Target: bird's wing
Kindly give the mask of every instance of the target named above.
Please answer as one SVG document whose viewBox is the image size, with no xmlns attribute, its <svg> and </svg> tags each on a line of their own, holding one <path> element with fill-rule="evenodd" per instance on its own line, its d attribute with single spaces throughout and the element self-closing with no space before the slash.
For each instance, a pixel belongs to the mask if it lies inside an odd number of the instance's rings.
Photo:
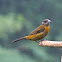
<svg viewBox="0 0 62 62">
<path fill-rule="evenodd" d="M 42 32 L 44 32 L 45 28 L 44 29 L 44 25 L 41 25 L 38 27 L 29 34 L 30 35 L 36 34 Z"/>
</svg>

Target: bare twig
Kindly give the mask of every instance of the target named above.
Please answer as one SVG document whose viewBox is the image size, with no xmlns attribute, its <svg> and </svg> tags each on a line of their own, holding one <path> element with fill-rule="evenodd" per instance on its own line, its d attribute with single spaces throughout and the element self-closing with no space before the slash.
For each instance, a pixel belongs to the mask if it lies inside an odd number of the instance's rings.
<svg viewBox="0 0 62 62">
<path fill-rule="evenodd" d="M 39 42 L 39 46 L 44 46 L 47 47 L 45 46 L 50 47 L 61 47 L 62 49 L 62 42 L 60 41 L 52 41 L 44 40 Z"/>
</svg>

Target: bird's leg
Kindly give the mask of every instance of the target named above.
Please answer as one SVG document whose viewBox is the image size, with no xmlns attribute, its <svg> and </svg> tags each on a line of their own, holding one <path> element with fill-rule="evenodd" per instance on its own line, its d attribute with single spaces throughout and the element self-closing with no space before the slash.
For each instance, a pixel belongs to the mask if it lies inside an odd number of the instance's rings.
<svg viewBox="0 0 62 62">
<path fill-rule="evenodd" d="M 41 39 L 41 41 L 46 41 L 46 39 Z"/>
<path fill-rule="evenodd" d="M 41 41 L 42 42 L 43 41 L 47 41 L 45 39 L 41 39 L 41 40 L 35 42 L 39 43 Z"/>
<path fill-rule="evenodd" d="M 45 39 L 41 39 L 41 40 L 35 42 L 39 43 L 41 41 L 42 42 L 43 41 L 47 41 Z"/>
<path fill-rule="evenodd" d="M 44 39 L 41 39 L 41 41 L 44 41 Z"/>
<path fill-rule="evenodd" d="M 38 41 L 35 42 L 39 43 L 40 41 L 44 41 L 44 39 L 42 39 Z"/>
<path fill-rule="evenodd" d="M 35 41 L 38 43 L 42 40 L 38 40 L 40 41 Z"/>
</svg>

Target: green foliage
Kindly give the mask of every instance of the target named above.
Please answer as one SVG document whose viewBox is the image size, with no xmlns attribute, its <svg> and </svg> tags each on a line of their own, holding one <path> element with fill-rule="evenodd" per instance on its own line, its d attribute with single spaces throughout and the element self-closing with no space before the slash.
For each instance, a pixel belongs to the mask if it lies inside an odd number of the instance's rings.
<svg viewBox="0 0 62 62">
<path fill-rule="evenodd" d="M 22 20 L 23 22 L 22 17 L 20 19 L 21 21 L 18 20 L 17 22 L 14 18 L 14 14 L 9 14 L 5 16 L 1 15 L 0 16 L 0 34 L 3 36 L 0 36 L 2 38 L 6 37 L 8 33 L 12 33 L 17 31 L 17 30 L 21 29 L 23 25 L 22 24 Z"/>
<path fill-rule="evenodd" d="M 0 60 L 1 62 L 40 62 L 40 61 L 45 62 L 48 61 L 48 62 L 52 62 L 52 61 L 55 62 L 55 60 L 54 59 L 53 56 L 50 56 L 49 54 L 46 54 L 46 51 L 44 50 L 44 51 L 41 51 L 41 49 L 39 49 L 39 47 L 37 47 L 36 49 L 35 48 L 33 50 L 35 50 L 35 51 L 32 52 L 34 53 L 34 58 L 31 58 L 28 55 L 25 55 L 24 53 L 22 53 L 14 49 L 7 49 L 7 48 L 2 48 L 2 47 L 0 47 Z M 58 62 L 58 58 L 56 62 Z M 49 58 L 51 58 L 51 61 L 50 60 Z M 45 56 L 48 56 L 45 58 Z M 37 50 L 36 50 L 37 49 Z"/>
</svg>

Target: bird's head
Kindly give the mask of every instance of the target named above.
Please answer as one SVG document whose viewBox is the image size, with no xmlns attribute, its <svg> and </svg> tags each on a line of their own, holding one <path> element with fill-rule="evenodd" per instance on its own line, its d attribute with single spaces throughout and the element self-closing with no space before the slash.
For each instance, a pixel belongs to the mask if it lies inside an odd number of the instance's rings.
<svg viewBox="0 0 62 62">
<path fill-rule="evenodd" d="M 42 24 L 46 26 L 48 26 L 51 21 L 52 20 L 46 19 L 44 20 L 43 20 Z"/>
</svg>

